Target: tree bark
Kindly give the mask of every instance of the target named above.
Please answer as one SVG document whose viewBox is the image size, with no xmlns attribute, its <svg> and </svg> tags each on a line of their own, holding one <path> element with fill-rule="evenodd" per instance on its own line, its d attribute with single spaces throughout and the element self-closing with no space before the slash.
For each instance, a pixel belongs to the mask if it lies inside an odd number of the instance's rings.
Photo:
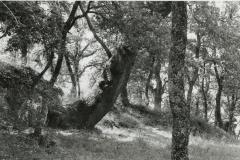
<svg viewBox="0 0 240 160">
<path fill-rule="evenodd" d="M 172 146 L 171 159 L 174 160 L 189 160 L 188 155 L 188 148 L 189 138 L 190 130 L 189 132 L 190 124 L 190 108 L 187 104 L 185 100 L 184 91 L 184 74 L 185 56 L 187 40 L 187 11 L 186 2 L 172 2 L 172 30 L 171 35 L 172 41 L 172 45 L 169 57 L 169 68 L 168 72 L 169 82 L 169 100 L 173 118 L 172 142 Z"/>
</svg>

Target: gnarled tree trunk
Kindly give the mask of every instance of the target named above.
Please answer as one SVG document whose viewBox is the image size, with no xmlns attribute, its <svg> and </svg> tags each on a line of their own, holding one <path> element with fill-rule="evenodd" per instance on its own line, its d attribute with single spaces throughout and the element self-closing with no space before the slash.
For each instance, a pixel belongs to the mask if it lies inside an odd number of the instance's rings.
<svg viewBox="0 0 240 160">
<path fill-rule="evenodd" d="M 94 104 L 91 106 L 81 106 L 81 103 L 78 104 L 76 103 L 77 108 L 78 112 L 73 112 L 73 114 L 77 114 L 77 128 L 82 128 L 91 129 L 109 112 L 112 108 L 117 98 L 122 91 L 126 86 L 131 70 L 132 67 L 134 63 L 136 55 L 136 52 L 132 52 L 131 50 L 126 47 L 121 47 L 123 48 L 119 48 L 117 54 L 112 57 L 110 67 L 111 81 L 107 82 L 102 89 L 102 93 L 100 93 L 97 97 Z M 70 117 L 74 117 L 71 114 Z"/>
<path fill-rule="evenodd" d="M 118 96 L 121 92 L 125 84 L 127 83 L 131 69 L 134 63 L 136 55 L 136 53 L 131 51 L 125 47 L 118 49 L 118 51 L 117 55 L 113 56 L 111 63 L 110 68 L 112 79 L 112 84 L 108 86 L 105 88 L 100 96 L 101 97 L 98 103 L 96 103 L 93 111 L 89 116 L 86 122 L 85 127 L 88 128 L 92 128 L 110 111 L 114 104 Z"/>
</svg>

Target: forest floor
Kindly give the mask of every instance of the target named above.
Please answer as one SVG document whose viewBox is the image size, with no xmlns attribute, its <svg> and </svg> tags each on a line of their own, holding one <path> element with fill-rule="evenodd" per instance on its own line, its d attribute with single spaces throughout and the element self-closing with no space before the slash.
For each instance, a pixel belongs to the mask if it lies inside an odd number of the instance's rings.
<svg viewBox="0 0 240 160">
<path fill-rule="evenodd" d="M 169 129 L 165 129 L 160 126 L 156 127 L 145 126 L 143 125 L 138 128 L 126 129 L 128 128 L 108 128 L 105 126 L 98 126 L 99 132 L 95 132 L 72 130 L 67 130 L 65 131 L 49 129 L 48 132 L 50 137 L 55 140 L 56 144 L 54 147 L 47 148 L 39 147 L 33 141 L 29 140 L 21 134 L 7 133 L 1 132 L 0 139 L 0 159 L 2 160 L 6 159 L 19 160 L 73 160 L 170 160 L 171 142 L 171 133 Z M 236 143 L 228 143 L 218 140 L 213 139 L 209 140 L 203 139 L 199 137 L 192 137 L 191 135 L 190 140 L 189 152 L 191 160 L 239 160 L 240 158 L 239 149 L 240 151 L 240 145 Z"/>
</svg>

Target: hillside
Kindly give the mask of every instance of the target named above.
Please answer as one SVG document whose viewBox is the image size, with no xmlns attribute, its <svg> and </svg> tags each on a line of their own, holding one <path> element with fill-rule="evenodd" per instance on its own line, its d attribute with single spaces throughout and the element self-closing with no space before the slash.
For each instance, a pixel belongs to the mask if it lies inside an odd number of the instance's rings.
<svg viewBox="0 0 240 160">
<path fill-rule="evenodd" d="M 0 159 L 27 159 L 42 160 L 51 159 L 56 160 L 60 159 L 67 160 L 132 160 L 170 160 L 171 142 L 171 129 L 159 125 L 155 126 L 151 126 L 145 125 L 138 119 L 136 126 L 131 128 L 121 127 L 118 128 L 114 126 L 112 127 L 106 125 L 106 123 L 100 123 L 94 131 L 80 130 L 64 130 L 45 129 L 44 134 L 51 140 L 49 144 L 42 146 L 38 146 L 34 139 L 29 138 L 26 133 L 30 133 L 28 129 L 24 133 L 18 133 L 11 131 L 10 132 L 1 130 L 0 147 Z M 199 136 L 191 136 L 190 137 L 189 155 L 191 160 L 239 160 L 240 158 L 239 151 L 240 145 L 236 140 L 233 144 L 230 139 L 217 138 L 213 135 L 207 139 Z M 107 116 L 104 121 L 111 119 L 111 116 Z M 133 122 L 129 120 L 128 124 Z"/>
</svg>

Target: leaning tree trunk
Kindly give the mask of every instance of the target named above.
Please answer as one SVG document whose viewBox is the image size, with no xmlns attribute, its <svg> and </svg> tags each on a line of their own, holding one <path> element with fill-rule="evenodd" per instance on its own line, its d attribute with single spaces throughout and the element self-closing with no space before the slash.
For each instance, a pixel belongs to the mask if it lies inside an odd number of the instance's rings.
<svg viewBox="0 0 240 160">
<path fill-rule="evenodd" d="M 40 80 L 49 68 L 50 67 L 51 67 L 54 57 L 54 53 L 52 50 L 51 52 L 47 59 L 47 64 L 46 65 L 39 75 L 34 78 L 34 83 L 33 81 L 32 88 L 33 88 L 37 85 Z"/>
<path fill-rule="evenodd" d="M 51 85 L 53 86 L 56 81 L 61 69 L 62 63 L 66 49 L 66 39 L 67 33 L 64 32 L 62 36 L 62 38 L 59 51 L 58 58 L 53 74 L 50 81 Z"/>
<path fill-rule="evenodd" d="M 187 40 L 187 11 L 186 2 L 183 2 L 172 2 L 172 30 L 171 35 L 172 41 L 172 45 L 169 57 L 169 68 L 168 72 L 169 80 L 169 98 L 173 119 L 172 141 L 172 145 L 171 160 L 188 160 L 188 148 L 189 138 L 190 130 L 189 132 L 190 124 L 190 108 L 187 104 L 185 100 L 184 91 L 184 74 L 185 56 Z"/>
<path fill-rule="evenodd" d="M 130 51 L 127 47 L 123 47 L 119 49 L 118 50 L 117 54 L 112 57 L 111 60 L 110 71 L 112 79 L 102 88 L 102 92 L 101 94 L 97 96 L 95 103 L 91 106 L 84 107 L 78 106 L 80 107 L 78 117 L 78 128 L 82 128 L 91 129 L 111 110 L 117 98 L 122 91 L 124 86 L 125 87 L 129 77 L 130 72 L 135 60 L 136 56 L 136 52 L 134 52 Z"/>
</svg>

